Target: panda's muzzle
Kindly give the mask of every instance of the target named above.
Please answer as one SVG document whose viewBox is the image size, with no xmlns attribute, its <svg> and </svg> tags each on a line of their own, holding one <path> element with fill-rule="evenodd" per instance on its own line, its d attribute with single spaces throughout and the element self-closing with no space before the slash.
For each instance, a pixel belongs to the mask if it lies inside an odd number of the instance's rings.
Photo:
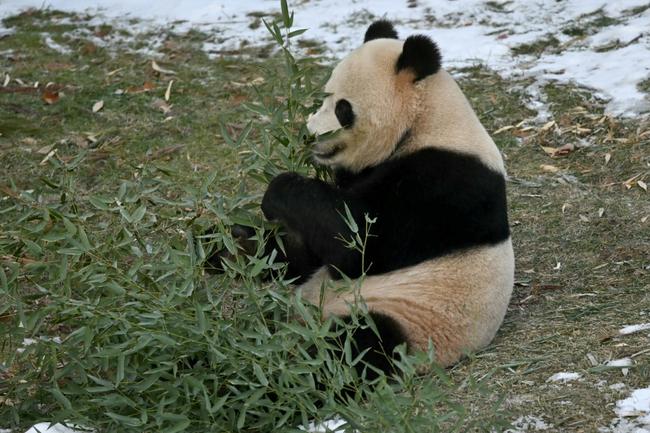
<svg viewBox="0 0 650 433">
<path fill-rule="evenodd" d="M 316 158 L 321 160 L 325 160 L 329 159 L 333 157 L 343 150 L 345 147 L 344 143 L 340 142 L 338 143 L 334 143 L 333 146 L 328 146 L 328 148 L 322 150 L 318 148 L 314 149 L 313 153 Z"/>
<path fill-rule="evenodd" d="M 315 139 L 313 154 L 316 160 L 323 162 L 332 158 L 345 149 L 345 142 L 339 138 L 341 130 L 330 131 L 324 134 L 318 135 Z"/>
</svg>

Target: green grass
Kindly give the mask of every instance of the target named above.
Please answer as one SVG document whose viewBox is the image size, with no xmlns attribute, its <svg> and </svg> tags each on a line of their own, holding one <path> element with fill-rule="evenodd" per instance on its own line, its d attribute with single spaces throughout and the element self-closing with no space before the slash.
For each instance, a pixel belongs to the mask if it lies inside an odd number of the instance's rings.
<svg viewBox="0 0 650 433">
<path fill-rule="evenodd" d="M 511 48 L 512 53 L 516 55 L 535 55 L 539 56 L 544 52 L 548 50 L 552 50 L 558 47 L 560 43 L 560 41 L 552 35 L 548 35 L 543 38 L 531 43 L 521 44 L 517 46 Z"/>
<path fill-rule="evenodd" d="M 322 323 L 314 307 L 303 304 L 284 281 L 261 282 L 260 273 L 281 266 L 268 257 L 237 255 L 224 274 L 212 275 L 203 271 L 203 262 L 213 249 L 236 250 L 229 228 L 236 222 L 255 225 L 260 240 L 273 230 L 260 216 L 259 199 L 270 177 L 289 169 L 315 174 L 302 139 L 305 116 L 317 106 L 328 70 L 313 59 L 294 60 L 286 51 L 263 57 L 209 59 L 199 47 L 208 36 L 195 31 L 184 34 L 166 33 L 156 65 L 175 74 L 155 71 L 151 59 L 137 52 L 151 35 L 142 35 L 100 47 L 85 38 L 86 18 L 54 12 L 31 12 L 5 21 L 17 32 L 1 40 L 2 68 L 12 79 L 3 92 L 0 164 L 7 168 L 1 184 L 0 282 L 1 424 L 22 429 L 39 420 L 66 421 L 104 431 L 295 431 L 297 424 L 341 413 L 354 427 L 382 431 L 483 431 L 501 422 L 502 414 L 492 401 L 490 412 L 474 418 L 452 392 L 459 387 L 441 369 L 421 377 L 415 372 L 420 364 L 430 364 L 431 354 L 407 357 L 396 367 L 404 373 L 398 382 L 379 377 L 371 394 L 368 383 L 353 372 L 351 359 L 333 359 L 326 338 L 332 336 L 329 323 Z M 63 54 L 48 47 L 42 31 L 70 50 Z M 343 404 L 335 396 L 344 388 L 356 391 L 356 399 Z M 75 34 L 57 24 L 60 18 L 76 22 Z M 25 338 L 34 338 L 37 342 L 19 351 Z M 109 35 L 120 30 L 104 25 L 100 31 Z M 314 381 L 327 383 L 327 390 L 316 390 Z M 49 105 L 43 97 L 59 92 Z M 103 100 L 103 107 L 94 113 L 93 105 Z M 163 101 L 172 79 L 169 102 Z M 291 19 L 285 14 L 281 20 L 289 27 Z M 273 29 L 278 40 L 280 22 Z"/>
<path fill-rule="evenodd" d="M 604 27 L 616 25 L 621 23 L 621 20 L 607 16 L 601 8 L 590 13 L 582 15 L 570 25 L 562 29 L 562 33 L 578 38 L 583 38 L 594 33 Z M 645 9 L 642 7 L 626 10 L 628 16 L 631 16 L 641 14 Z"/>
<path fill-rule="evenodd" d="M 524 82 L 506 81 L 482 67 L 465 69 L 460 84 L 488 130 L 505 155 L 509 174 L 509 204 L 517 264 L 515 292 L 506 320 L 493 345 L 444 372 L 418 376 L 411 364 L 402 364 L 402 382 L 382 382 L 367 402 L 337 403 L 332 396 L 343 384 L 365 392 L 367 385 L 353 376 L 345 361 L 332 360 L 324 350 L 326 331 L 313 308 L 303 305 L 283 282 L 260 283 L 259 273 L 278 264 L 261 257 L 238 256 L 224 275 L 205 274 L 200 264 L 212 248 L 234 248 L 229 226 L 246 221 L 259 227 L 259 238 L 273 231 L 261 221 L 258 202 L 269 178 L 286 168 L 314 174 L 301 139 L 305 115 L 318 104 L 320 87 L 329 70 L 316 58 L 296 61 L 267 49 L 246 48 L 248 56 L 207 58 L 200 45 L 211 36 L 196 32 L 165 34 L 157 63 L 177 74 L 156 73 L 149 57 L 138 52 L 152 35 L 126 37 L 120 29 L 105 26 L 100 33 L 125 37 L 92 49 L 85 35 L 94 33 L 85 16 L 32 12 L 5 21 L 17 31 L 0 42 L 0 68 L 12 78 L 8 90 L 40 82 L 38 91 L 0 93 L 0 164 L 5 168 L 0 185 L 0 420 L 20 430 L 37 420 L 69 420 L 105 431 L 280 431 L 307 419 L 339 413 L 366 431 L 484 431 L 521 415 L 537 415 L 562 432 L 591 432 L 610 423 L 613 403 L 626 395 L 595 385 L 603 380 L 636 388 L 647 386 L 650 355 L 638 354 L 628 375 L 598 367 L 608 360 L 636 354 L 648 346 L 645 334 L 611 338 L 624 325 L 647 322 L 650 309 L 647 248 L 650 226 L 650 198 L 637 182 L 650 183 L 647 123 L 604 117 L 603 104 L 586 90 L 549 84 L 543 88 L 555 123 L 545 128 L 530 121 L 536 114 L 525 106 Z M 584 378 L 565 387 L 545 382 L 558 371 L 578 371 Z M 543 149 L 578 143 L 582 146 L 564 156 L 552 158 Z M 41 89 L 51 81 L 60 94 L 51 106 L 42 101 Z M 42 31 L 71 50 L 63 55 L 44 45 Z M 167 115 L 159 108 L 170 80 L 174 80 Z M 314 377 L 330 383 L 328 392 L 313 390 Z M 322 48 L 310 40 L 296 43 L 316 53 Z M 24 338 L 39 340 L 18 354 Z M 141 89 L 145 82 L 154 86 L 149 92 L 116 92 Z M 213 236 L 199 236 L 207 227 L 217 227 Z M 94 114 L 91 107 L 101 99 L 105 106 Z M 67 21 L 86 31 L 70 33 Z M 61 345 L 38 337 L 61 337 Z M 280 396 L 278 401 L 268 400 L 269 390 Z M 316 355 L 305 352 L 315 345 Z"/>
</svg>

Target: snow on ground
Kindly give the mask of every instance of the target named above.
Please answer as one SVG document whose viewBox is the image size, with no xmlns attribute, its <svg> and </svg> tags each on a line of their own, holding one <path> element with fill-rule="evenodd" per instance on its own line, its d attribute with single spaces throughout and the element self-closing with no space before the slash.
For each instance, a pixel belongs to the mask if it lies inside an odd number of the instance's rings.
<svg viewBox="0 0 650 433">
<path fill-rule="evenodd" d="M 348 422 L 343 419 L 337 416 L 318 424 L 311 422 L 309 424 L 306 428 L 302 426 L 299 428 L 302 430 L 311 433 L 326 433 L 339 431 L 343 431 L 344 427 L 343 426 Z"/>
<path fill-rule="evenodd" d="M 636 390 L 631 393 L 630 397 L 617 401 L 616 405 L 615 412 L 618 417 L 612 421 L 609 427 L 598 429 L 602 433 L 650 433 L 650 387 Z"/>
<path fill-rule="evenodd" d="M 54 424 L 46 423 L 40 423 L 31 427 L 26 433 L 87 433 L 87 431 L 83 431 L 75 430 L 58 423 Z"/>
<path fill-rule="evenodd" d="M 607 366 L 616 367 L 628 367 L 633 365 L 633 362 L 631 358 L 627 357 L 625 358 L 618 359 L 607 361 L 606 364 Z"/>
<path fill-rule="evenodd" d="M 528 90 L 537 109 L 544 111 L 544 96 L 540 92 L 541 86 L 548 81 L 569 82 L 594 89 L 598 95 L 609 100 L 607 109 L 611 114 L 629 116 L 650 112 L 650 98 L 636 87 L 641 81 L 650 79 L 650 9 L 647 0 L 513 0 L 509 1 L 461 0 L 436 1 L 432 0 L 377 0 L 370 2 L 355 0 L 313 0 L 290 3 L 297 27 L 309 29 L 305 38 L 323 42 L 333 57 L 341 57 L 361 43 L 365 27 L 376 18 L 392 19 L 402 38 L 416 32 L 428 34 L 439 43 L 446 65 L 454 68 L 481 64 L 492 68 L 505 77 L 534 79 Z M 203 48 L 213 56 L 240 48 L 244 43 L 258 44 L 270 41 L 265 27 L 256 21 L 260 13 L 279 12 L 279 1 L 273 0 L 159 0 L 153 4 L 148 0 L 96 0 L 90 9 L 88 0 L 1 0 L 0 19 L 32 7 L 87 12 L 97 16 L 92 22 L 99 24 L 107 22 L 134 32 L 154 31 L 159 28 L 181 32 L 196 28 L 212 36 Z M 616 408 L 617 419 L 607 428 L 600 431 L 610 433 L 650 433 L 650 388 L 634 391 L 630 397 L 619 401 Z M 515 420 L 513 432 L 545 430 L 549 427 L 539 418 L 528 416 Z M 309 431 L 335 430 L 345 421 L 334 418 L 325 424 L 309 426 Z M 546 39 L 547 50 L 520 50 L 517 56 L 512 49 Z M 579 373 L 557 373 L 547 380 L 554 382 L 566 382 L 580 378 Z M 623 335 L 650 329 L 650 323 L 623 327 L 619 332 Z M 43 42 L 62 53 L 69 49 L 43 34 Z M 58 433 L 73 432 L 59 424 L 47 431 Z M 163 41 L 159 38 L 150 41 L 150 56 Z M 0 37 L 10 35 L 12 30 L 0 26 Z M 48 427 L 47 423 L 34 426 L 43 432 Z M 129 21 L 134 18 L 140 20 L 139 25 Z M 96 45 L 106 44 L 98 38 Z"/>
<path fill-rule="evenodd" d="M 580 379 L 581 377 L 582 376 L 578 373 L 572 372 L 560 372 L 553 375 L 547 379 L 547 382 L 560 382 L 564 383 Z"/>
<path fill-rule="evenodd" d="M 394 21 L 399 32 L 404 37 L 415 32 L 428 34 L 439 42 L 447 66 L 460 67 L 483 64 L 508 77 L 531 77 L 536 79 L 527 92 L 538 100 L 532 103 L 543 109 L 544 96 L 539 93 L 540 84 L 550 81 L 565 83 L 571 82 L 594 89 L 597 95 L 610 100 L 607 109 L 611 114 L 629 116 L 650 112 L 650 98 L 638 89 L 637 85 L 650 77 L 650 11 L 647 0 L 618 0 L 614 2 L 603 0 L 445 0 L 376 0 L 369 2 L 354 0 L 312 0 L 289 3 L 295 14 L 295 26 L 309 29 L 306 38 L 324 42 L 333 56 L 340 57 L 360 44 L 367 25 L 376 18 L 387 18 Z M 73 11 L 88 11 L 102 16 L 97 20 L 109 20 L 135 31 L 162 27 L 180 32 L 195 27 L 213 36 L 203 46 L 207 52 L 218 55 L 240 47 L 242 43 L 257 44 L 270 40 L 265 27 L 259 20 L 260 14 L 279 11 L 279 0 L 240 0 L 236 1 L 192 0 L 158 0 L 153 7 L 149 0 L 95 0 L 91 9 L 86 0 L 3 0 L 0 4 L 0 17 L 11 15 L 29 7 L 45 7 Z M 552 37 L 556 40 L 546 44 L 549 49 L 541 53 L 543 46 L 529 54 L 514 55 L 510 49 Z M 141 19 L 139 27 L 128 21 L 129 17 Z M 151 41 L 152 48 L 163 41 Z"/>
<path fill-rule="evenodd" d="M 633 325 L 626 326 L 623 328 L 619 330 L 619 334 L 622 335 L 626 335 L 630 334 L 647 330 L 650 330 L 650 323 L 645 323 L 641 324 Z"/>
</svg>

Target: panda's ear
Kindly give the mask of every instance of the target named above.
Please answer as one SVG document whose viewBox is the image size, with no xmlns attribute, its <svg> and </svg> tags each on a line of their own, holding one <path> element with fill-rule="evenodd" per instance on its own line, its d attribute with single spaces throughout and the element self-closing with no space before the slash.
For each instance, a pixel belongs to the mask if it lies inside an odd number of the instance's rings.
<svg viewBox="0 0 650 433">
<path fill-rule="evenodd" d="M 402 52 L 398 58 L 396 68 L 397 72 L 404 70 L 409 70 L 414 73 L 415 77 L 413 81 L 417 81 L 437 72 L 440 68 L 441 62 L 441 55 L 437 45 L 429 38 L 423 35 L 415 35 L 407 38 L 404 43 Z"/>
<path fill-rule="evenodd" d="M 398 35 L 391 22 L 384 20 L 380 20 L 371 24 L 367 30 L 364 37 L 364 43 L 376 39 L 385 38 L 394 39 L 398 39 Z"/>
</svg>

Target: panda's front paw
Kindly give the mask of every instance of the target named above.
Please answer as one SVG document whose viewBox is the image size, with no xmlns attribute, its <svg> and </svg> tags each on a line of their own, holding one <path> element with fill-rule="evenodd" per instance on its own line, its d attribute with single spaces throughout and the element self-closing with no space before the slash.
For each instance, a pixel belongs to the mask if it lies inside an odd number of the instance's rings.
<svg viewBox="0 0 650 433">
<path fill-rule="evenodd" d="M 269 220 L 282 220 L 287 210 L 292 195 L 292 191 L 296 185 L 304 182 L 305 178 L 297 173 L 293 172 L 285 172 L 275 177 L 270 183 L 263 197 L 261 207 L 265 217 Z"/>
</svg>

